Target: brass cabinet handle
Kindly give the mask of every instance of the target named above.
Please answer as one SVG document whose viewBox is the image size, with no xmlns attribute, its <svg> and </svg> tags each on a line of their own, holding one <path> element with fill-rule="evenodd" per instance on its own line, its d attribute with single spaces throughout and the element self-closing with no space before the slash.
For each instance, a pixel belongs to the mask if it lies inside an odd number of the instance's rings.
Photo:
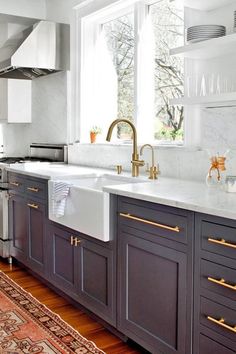
<svg viewBox="0 0 236 354">
<path fill-rule="evenodd" d="M 150 225 L 154 226 L 168 230 L 173 231 L 178 233 L 180 232 L 180 228 L 178 226 L 174 227 L 172 227 L 165 225 L 161 224 L 151 221 L 137 217 L 133 216 L 129 214 L 120 213 L 119 215 L 122 217 L 133 220 L 137 221 Z"/>
<path fill-rule="evenodd" d="M 13 186 L 19 187 L 20 184 L 17 182 L 10 182 L 9 184 Z"/>
<path fill-rule="evenodd" d="M 39 191 L 39 189 L 37 188 L 31 187 L 27 187 L 27 191 L 28 189 L 29 191 L 38 193 Z"/>
<path fill-rule="evenodd" d="M 80 240 L 76 238 L 75 243 L 75 247 L 76 247 L 82 242 Z"/>
<path fill-rule="evenodd" d="M 76 237 L 73 237 L 71 234 L 70 242 L 71 246 L 73 246 L 77 247 L 78 245 L 78 243 L 79 245 L 81 241 Z"/>
<path fill-rule="evenodd" d="M 233 285 L 226 283 L 224 279 L 222 278 L 219 280 L 215 279 L 211 277 L 206 278 L 208 279 L 208 281 L 212 282 L 219 285 L 232 290 L 236 291 L 236 285 Z"/>
<path fill-rule="evenodd" d="M 32 204 L 28 203 L 27 206 L 34 209 L 38 209 L 40 207 L 38 205 L 34 204 Z"/>
<path fill-rule="evenodd" d="M 70 238 L 70 242 L 71 246 L 73 246 L 76 239 L 75 237 L 71 236 Z"/>
<path fill-rule="evenodd" d="M 219 239 L 209 238 L 208 237 L 208 241 L 212 243 L 218 244 L 223 246 L 232 248 L 236 249 L 236 244 L 234 244 L 230 243 L 223 239 L 217 240 Z"/>
<path fill-rule="evenodd" d="M 231 326 L 225 323 L 225 319 L 223 318 L 222 318 L 218 320 L 210 316 L 207 316 L 207 319 L 212 322 L 226 329 L 235 333 L 236 333 L 236 326 Z"/>
</svg>

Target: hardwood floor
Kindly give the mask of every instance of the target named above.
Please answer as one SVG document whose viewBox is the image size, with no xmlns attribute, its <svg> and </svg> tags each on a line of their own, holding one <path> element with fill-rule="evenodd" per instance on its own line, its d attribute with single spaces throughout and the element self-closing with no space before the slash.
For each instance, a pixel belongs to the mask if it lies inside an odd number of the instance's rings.
<svg viewBox="0 0 236 354">
<path fill-rule="evenodd" d="M 144 350 L 135 348 L 134 345 L 129 345 L 122 342 L 119 338 L 112 334 L 99 323 L 92 319 L 87 314 L 73 306 L 65 299 L 43 284 L 24 269 L 17 265 L 8 265 L 6 261 L 0 258 L 0 270 L 4 272 L 13 280 L 51 310 L 56 313 L 82 335 L 88 339 L 93 341 L 97 346 L 108 354 L 130 354 L 147 353 Z"/>
</svg>

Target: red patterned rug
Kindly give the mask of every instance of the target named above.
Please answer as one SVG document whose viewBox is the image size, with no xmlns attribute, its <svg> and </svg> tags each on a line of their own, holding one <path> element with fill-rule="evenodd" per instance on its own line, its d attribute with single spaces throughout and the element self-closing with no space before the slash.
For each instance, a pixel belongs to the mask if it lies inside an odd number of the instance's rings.
<svg viewBox="0 0 236 354">
<path fill-rule="evenodd" d="M 52 312 L 45 306 L 41 304 L 33 297 L 14 282 L 6 275 L 0 271 L 0 354 L 10 354 L 23 353 L 36 354 L 40 353 L 45 354 L 73 353 L 84 354 L 105 354 L 102 350 L 98 349 L 93 342 L 87 340 L 65 322 L 57 315 Z"/>
</svg>

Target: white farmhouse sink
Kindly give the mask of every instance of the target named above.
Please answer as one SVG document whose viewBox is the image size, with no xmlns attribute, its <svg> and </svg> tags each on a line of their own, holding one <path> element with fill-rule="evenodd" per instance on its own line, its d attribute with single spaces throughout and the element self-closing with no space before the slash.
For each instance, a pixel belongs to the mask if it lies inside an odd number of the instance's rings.
<svg viewBox="0 0 236 354">
<path fill-rule="evenodd" d="M 110 241 L 109 222 L 110 216 L 110 198 L 109 193 L 103 191 L 103 187 L 111 185 L 129 184 L 132 183 L 144 182 L 143 179 L 121 176 L 104 174 L 99 176 L 75 177 L 63 179 L 63 181 L 66 181 L 71 184 L 69 195 L 67 198 L 64 216 L 58 218 L 52 214 L 52 191 L 53 181 L 49 181 L 49 219 L 70 228 L 105 242 Z"/>
</svg>

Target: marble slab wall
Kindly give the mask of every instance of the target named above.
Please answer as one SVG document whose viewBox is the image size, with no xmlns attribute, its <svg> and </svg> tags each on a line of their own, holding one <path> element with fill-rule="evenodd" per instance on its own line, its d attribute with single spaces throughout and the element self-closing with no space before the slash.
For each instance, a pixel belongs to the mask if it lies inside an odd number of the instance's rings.
<svg viewBox="0 0 236 354">
<path fill-rule="evenodd" d="M 201 136 L 201 141 L 200 146 L 195 148 L 181 147 L 155 147 L 155 160 L 160 164 L 161 176 L 193 180 L 200 181 L 204 181 L 210 164 L 209 157 L 217 153 L 224 154 L 227 152 L 227 174 L 236 175 L 236 141 L 235 137 L 236 125 L 236 108 L 218 108 L 216 109 L 203 109 L 201 112 L 202 117 Z M 119 146 L 107 143 L 108 144 L 76 144 L 69 146 L 69 159 L 70 163 L 77 163 L 90 166 L 94 166 L 110 168 L 115 168 L 115 165 L 121 164 L 125 170 L 130 170 L 130 164 L 132 147 L 123 145 Z M 151 163 L 151 156 L 150 151 L 146 150 L 144 154 L 144 158 L 146 162 Z"/>
<path fill-rule="evenodd" d="M 236 125 L 236 107 L 230 108 L 205 109 L 201 110 L 201 141 L 198 147 L 194 148 L 180 147 L 155 147 L 156 162 L 158 161 L 162 175 L 168 177 L 172 177 L 202 181 L 205 179 L 209 166 L 209 156 L 218 152 L 222 154 L 229 150 L 227 157 L 227 174 L 236 174 L 236 141 L 235 137 Z M 32 124 L 3 124 L 2 127 L 5 154 L 9 156 L 26 155 L 29 153 L 29 146 L 31 142 L 50 143 L 66 143 L 68 138 L 67 119 L 67 73 L 59 73 L 42 78 L 33 81 L 32 92 Z M 125 170 L 130 170 L 130 164 L 132 148 L 131 145 L 118 145 L 101 143 L 99 144 L 75 144 L 69 146 L 69 163 L 108 168 L 115 168 L 115 165 L 122 164 Z M 151 156 L 150 151 L 146 150 L 144 154 L 144 158 L 146 162 L 151 162 Z"/>
</svg>

